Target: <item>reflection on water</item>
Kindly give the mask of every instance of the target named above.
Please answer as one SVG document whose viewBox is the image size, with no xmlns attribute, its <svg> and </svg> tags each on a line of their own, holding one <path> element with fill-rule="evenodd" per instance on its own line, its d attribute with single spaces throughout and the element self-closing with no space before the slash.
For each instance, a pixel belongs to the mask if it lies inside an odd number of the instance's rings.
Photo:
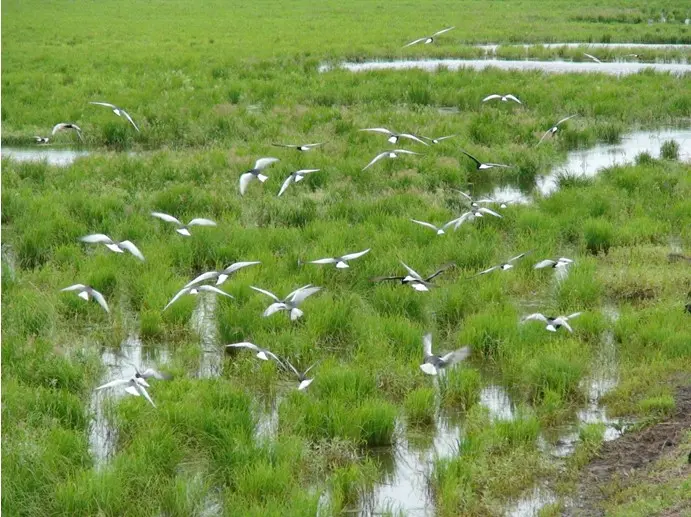
<svg viewBox="0 0 691 517">
<path fill-rule="evenodd" d="M 537 180 L 537 187 L 543 195 L 547 195 L 557 189 L 559 175 L 571 175 L 592 177 L 604 168 L 633 162 L 636 156 L 641 153 L 647 153 L 654 157 L 659 157 L 661 145 L 666 141 L 673 140 L 679 144 L 679 158 L 683 161 L 691 161 L 691 129 L 664 129 L 655 131 L 640 131 L 624 135 L 620 143 L 616 144 L 601 144 L 589 149 L 570 151 L 566 163 L 557 167 L 548 175 Z"/>
<path fill-rule="evenodd" d="M 509 397 L 508 393 L 502 386 L 496 385 L 491 385 L 482 389 L 480 393 L 480 404 L 488 409 L 491 420 L 515 420 L 514 406 Z"/>
<path fill-rule="evenodd" d="M 370 515 L 380 512 L 403 512 L 405 515 L 423 517 L 434 515 L 434 505 L 428 485 L 435 459 L 449 457 L 457 453 L 459 445 L 460 429 L 458 421 L 454 418 L 439 416 L 434 427 L 418 431 L 406 430 L 401 422 L 397 423 L 396 434 L 397 438 L 395 446 L 372 450 L 371 454 L 381 465 L 383 476 L 382 481 L 376 485 L 371 496 L 365 497 L 363 515 Z"/>
<path fill-rule="evenodd" d="M 276 438 L 279 421 L 279 414 L 278 409 L 282 400 L 282 396 L 278 395 L 275 397 L 271 398 L 271 400 L 265 403 L 259 402 L 258 415 L 257 424 L 255 434 L 258 440 L 263 440 L 270 441 Z"/>
<path fill-rule="evenodd" d="M 355 72 L 386 70 L 400 70 L 419 69 L 427 71 L 436 71 L 440 69 L 457 70 L 465 68 L 476 70 L 483 70 L 489 68 L 494 68 L 502 70 L 535 71 L 542 71 L 546 73 L 600 73 L 617 76 L 634 74 L 646 70 L 653 70 L 659 72 L 680 75 L 691 73 L 691 65 L 683 63 L 650 63 L 628 62 L 576 62 L 556 60 L 552 61 L 480 59 L 426 59 L 418 60 L 375 61 L 361 63 L 349 62 L 340 63 L 335 67 Z M 334 68 L 330 65 L 320 65 L 319 72 L 327 72 Z"/>
<path fill-rule="evenodd" d="M 509 507 L 505 515 L 508 517 L 537 517 L 541 509 L 547 505 L 555 502 L 556 498 L 554 494 L 546 488 L 540 487 L 535 487 L 528 492 L 525 496 L 514 502 Z"/>
<path fill-rule="evenodd" d="M 3 157 L 8 157 L 18 162 L 45 162 L 50 165 L 57 166 L 67 166 L 72 164 L 78 157 L 88 156 L 89 152 L 84 150 L 62 149 L 58 149 L 46 147 L 26 148 L 1 147 L 0 154 Z"/>
<path fill-rule="evenodd" d="M 217 302 L 215 295 L 205 296 L 206 293 L 197 296 L 197 305 L 192 315 L 191 320 L 192 327 L 200 336 L 201 355 L 198 373 L 198 378 L 214 378 L 219 376 L 221 372 L 222 351 L 217 344 L 217 333 L 215 317 L 215 313 Z"/>
</svg>

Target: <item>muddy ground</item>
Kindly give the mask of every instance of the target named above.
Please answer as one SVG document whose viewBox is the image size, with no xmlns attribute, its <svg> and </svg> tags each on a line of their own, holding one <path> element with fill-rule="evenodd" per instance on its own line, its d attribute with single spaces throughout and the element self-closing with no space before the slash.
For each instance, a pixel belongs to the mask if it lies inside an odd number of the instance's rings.
<svg viewBox="0 0 691 517">
<path fill-rule="evenodd" d="M 691 429 L 691 378 L 687 378 L 675 396 L 676 406 L 674 415 L 669 419 L 636 432 L 627 433 L 617 440 L 605 443 L 596 458 L 584 467 L 573 502 L 562 515 L 577 517 L 593 517 L 605 515 L 603 505 L 606 501 L 608 492 L 607 488 L 615 484 L 620 487 L 627 486 L 632 483 L 635 475 L 651 467 L 657 460 L 670 455 L 690 455 L 691 451 L 679 446 L 684 434 Z M 691 497 L 684 508 L 673 508 L 663 515 L 673 516 L 691 514 Z M 691 465 L 687 465 L 688 473 L 691 477 Z"/>
</svg>

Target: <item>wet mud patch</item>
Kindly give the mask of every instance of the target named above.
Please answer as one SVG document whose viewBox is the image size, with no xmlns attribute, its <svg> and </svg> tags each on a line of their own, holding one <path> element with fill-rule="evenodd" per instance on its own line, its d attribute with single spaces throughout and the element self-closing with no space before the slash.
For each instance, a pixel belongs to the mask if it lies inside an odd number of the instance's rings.
<svg viewBox="0 0 691 517">
<path fill-rule="evenodd" d="M 679 389 L 675 397 L 676 407 L 674 415 L 669 419 L 637 432 L 625 433 L 619 440 L 604 443 L 597 458 L 588 464 L 582 473 L 572 505 L 566 510 L 565 515 L 591 517 L 605 515 L 603 505 L 607 497 L 605 486 L 613 482 L 626 486 L 627 479 L 633 474 L 649 466 L 681 443 L 685 434 L 691 427 L 691 379 L 687 378 L 685 386 Z"/>
</svg>

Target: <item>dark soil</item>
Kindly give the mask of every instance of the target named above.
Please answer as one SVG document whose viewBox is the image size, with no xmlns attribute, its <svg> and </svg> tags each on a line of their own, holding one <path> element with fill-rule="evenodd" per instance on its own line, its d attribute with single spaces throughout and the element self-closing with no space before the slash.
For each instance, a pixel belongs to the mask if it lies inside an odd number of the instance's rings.
<svg viewBox="0 0 691 517">
<path fill-rule="evenodd" d="M 687 383 L 684 387 L 680 388 L 675 396 L 676 408 L 674 415 L 666 421 L 653 425 L 638 432 L 627 433 L 617 440 L 603 444 L 598 457 L 584 467 L 573 503 L 565 510 L 563 515 L 577 517 L 592 517 L 605 515 L 602 505 L 606 497 L 605 489 L 609 483 L 616 480 L 625 483 L 627 478 L 659 459 L 667 452 L 678 445 L 685 432 L 691 429 L 691 383 Z"/>
</svg>

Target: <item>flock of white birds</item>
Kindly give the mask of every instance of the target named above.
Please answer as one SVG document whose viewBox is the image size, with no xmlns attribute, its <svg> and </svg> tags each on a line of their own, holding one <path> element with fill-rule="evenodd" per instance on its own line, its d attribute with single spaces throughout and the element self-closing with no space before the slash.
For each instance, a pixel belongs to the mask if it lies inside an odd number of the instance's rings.
<svg viewBox="0 0 691 517">
<path fill-rule="evenodd" d="M 219 288 L 233 273 L 245 267 L 261 264 L 257 261 L 236 262 L 222 270 L 205 272 L 193 279 L 177 292 L 163 310 L 167 309 L 184 295 L 197 295 L 204 292 L 234 298 Z M 305 315 L 300 307 L 304 301 L 323 288 L 308 284 L 294 290 L 282 299 L 266 289 L 250 286 L 253 290 L 271 298 L 272 302 L 262 314 L 266 317 L 285 311 L 292 322 Z M 415 219 L 410 221 L 442 235 L 450 228 L 456 230 L 465 222 L 488 215 L 499 218 L 504 217 L 483 204 L 497 203 L 504 209 L 508 203 L 486 198 L 476 200 L 468 193 L 458 191 L 469 206 L 468 211 L 440 226 Z M 433 375 L 469 357 L 471 347 L 465 347 L 442 355 L 432 354 L 432 336 L 428 333 L 423 336 L 423 363 L 419 366 L 424 373 Z M 135 376 L 114 380 L 100 386 L 96 390 L 125 386 L 125 391 L 131 395 L 142 396 L 155 407 L 155 403 L 147 391 L 147 379 L 168 380 L 171 376 L 151 368 L 141 370 L 135 365 Z M 250 342 L 240 342 L 225 346 L 233 349 L 242 348 L 251 349 L 260 360 L 274 360 L 280 367 L 297 378 L 299 391 L 307 388 L 314 379 L 306 376 L 317 363 L 301 372 L 288 360 Z M 372 282 L 395 281 L 421 292 L 430 291 L 433 279 L 456 264 L 451 263 L 443 266 L 426 278 L 404 263 L 407 274 L 400 276 L 384 276 L 372 278 Z M 117 241 L 104 234 L 92 234 L 81 238 L 82 242 L 90 244 L 104 244 L 111 252 L 120 253 L 128 252 L 143 262 L 145 257 L 135 244 L 128 240 Z M 397 144 L 402 138 L 423 145 L 438 144 L 457 135 L 450 135 L 432 138 L 404 132 L 398 133 L 382 127 L 375 127 L 360 130 L 386 135 L 388 143 Z M 239 176 L 239 191 L 242 196 L 254 180 L 264 183 L 269 177 L 263 172 L 279 159 L 271 157 L 257 159 L 252 168 Z M 191 237 L 190 228 L 196 226 L 216 226 L 217 222 L 204 218 L 195 218 L 184 224 L 174 216 L 161 212 L 151 212 L 152 216 L 175 226 L 175 231 L 182 236 Z M 546 324 L 545 328 L 553 332 L 562 327 L 573 333 L 568 321 L 581 315 L 577 312 L 566 316 L 546 316 L 538 312 L 525 316 L 520 322 L 540 321 Z M 92 298 L 109 314 L 110 309 L 103 295 L 86 284 L 75 284 L 61 290 L 75 293 L 87 302 Z M 349 262 L 370 253 L 370 248 L 362 251 L 304 262 L 314 264 L 334 264 L 337 269 L 349 268 Z M 386 150 L 374 157 L 362 170 L 367 169 L 385 158 L 395 159 L 400 155 L 420 155 L 420 153 L 404 149 Z M 278 193 L 280 197 L 292 183 L 299 183 L 308 174 L 319 172 L 319 169 L 301 169 L 293 172 L 285 179 Z M 535 264 L 534 269 L 551 268 L 564 271 L 574 260 L 562 257 L 555 260 L 545 259 Z M 514 263 L 531 252 L 525 252 L 480 272 L 475 277 L 497 271 L 506 271 L 514 267 Z M 90 102 L 111 109 L 114 114 L 127 120 L 137 132 L 141 131 L 130 115 L 124 109 L 106 102 Z M 479 171 L 495 168 L 509 168 L 509 165 L 481 161 L 465 151 L 460 151 L 474 162 Z M 82 128 L 73 123 L 60 123 L 53 126 L 52 135 L 60 131 L 73 130 L 83 142 Z M 513 94 L 491 94 L 482 99 L 483 103 L 495 100 L 524 104 Z M 322 147 L 324 143 L 272 145 L 307 152 Z M 408 43 L 405 47 L 420 43 L 433 43 L 435 37 L 455 28 L 451 27 Z M 576 116 L 572 115 L 560 120 L 545 132 L 538 145 L 547 137 L 556 134 L 561 124 Z M 49 144 L 49 137 L 35 136 L 36 143 Z"/>
</svg>

